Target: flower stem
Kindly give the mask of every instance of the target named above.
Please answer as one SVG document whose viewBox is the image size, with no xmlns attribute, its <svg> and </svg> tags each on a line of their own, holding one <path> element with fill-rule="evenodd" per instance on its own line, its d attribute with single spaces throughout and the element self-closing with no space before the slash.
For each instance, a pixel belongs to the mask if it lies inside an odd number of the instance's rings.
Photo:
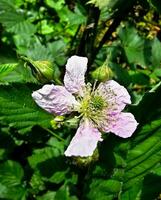
<svg viewBox="0 0 161 200">
<path fill-rule="evenodd" d="M 41 127 L 45 130 L 58 139 L 64 142 L 65 144 L 65 140 L 61 137 L 59 136 L 55 133 L 49 129 L 47 128 Z"/>
</svg>

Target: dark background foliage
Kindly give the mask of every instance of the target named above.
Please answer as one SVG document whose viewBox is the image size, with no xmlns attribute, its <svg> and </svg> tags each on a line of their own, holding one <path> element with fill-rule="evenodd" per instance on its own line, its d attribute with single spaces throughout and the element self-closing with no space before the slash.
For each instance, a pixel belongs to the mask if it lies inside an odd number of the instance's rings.
<svg viewBox="0 0 161 200">
<path fill-rule="evenodd" d="M 160 81 L 161 75 L 161 0 L 101 0 L 58 0 L 0 0 L 0 133 L 0 199 L 17 200 L 114 200 L 145 200 L 161 199 L 161 102 L 161 85 Z M 130 139 L 121 139 L 112 134 L 107 134 L 92 158 L 81 159 L 77 158 L 66 158 L 63 153 L 76 131 L 76 125 L 71 122 L 69 115 L 62 123 L 56 123 L 53 116 L 44 111 L 36 105 L 31 96 L 32 91 L 41 87 L 45 83 L 53 82 L 57 84 L 62 84 L 67 58 L 74 54 L 89 57 L 87 79 L 93 83 L 95 78 L 102 79 L 107 78 L 114 79 L 127 88 L 132 97 L 133 104 L 127 109 L 134 114 L 139 124 L 138 129 Z M 42 65 L 47 71 L 42 73 L 41 69 Z"/>
</svg>

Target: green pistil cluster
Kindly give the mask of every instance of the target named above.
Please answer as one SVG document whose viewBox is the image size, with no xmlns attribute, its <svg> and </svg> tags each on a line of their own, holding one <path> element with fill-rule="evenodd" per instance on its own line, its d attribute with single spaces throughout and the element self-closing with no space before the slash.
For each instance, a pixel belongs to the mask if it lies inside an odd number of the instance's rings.
<svg viewBox="0 0 161 200">
<path fill-rule="evenodd" d="M 86 90 L 85 94 L 81 100 L 80 99 L 80 104 L 81 104 L 79 112 L 84 116 L 84 117 L 89 118 L 94 121 L 101 118 L 102 116 L 103 118 L 103 112 L 102 112 L 107 106 L 107 104 L 103 97 L 99 95 L 96 91 L 90 91 L 92 90 L 88 88 L 90 87 L 86 88 Z"/>
<path fill-rule="evenodd" d="M 95 110 L 102 110 L 105 106 L 105 102 L 101 96 L 99 96 L 95 95 L 97 96 L 92 96 L 91 99 L 90 106 Z"/>
</svg>

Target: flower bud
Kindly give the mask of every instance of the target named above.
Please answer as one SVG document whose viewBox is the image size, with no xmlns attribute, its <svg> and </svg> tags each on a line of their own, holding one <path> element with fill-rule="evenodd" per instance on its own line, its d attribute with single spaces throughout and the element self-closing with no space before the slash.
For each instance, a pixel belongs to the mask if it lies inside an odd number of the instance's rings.
<svg viewBox="0 0 161 200">
<path fill-rule="evenodd" d="M 84 157 L 73 157 L 72 165 L 73 164 L 74 164 L 81 168 L 87 167 L 89 165 L 94 162 L 98 161 L 99 157 L 99 153 L 97 148 L 96 148 L 92 156 Z"/>
<path fill-rule="evenodd" d="M 69 119 L 65 120 L 64 124 L 69 127 L 72 128 L 77 128 L 78 126 L 78 124 L 80 120 L 78 117 L 76 117 Z"/>
<path fill-rule="evenodd" d="M 105 62 L 102 66 L 98 67 L 95 71 L 92 72 L 92 78 L 97 80 L 101 82 L 104 82 L 112 78 L 113 74 L 112 69 L 111 71 L 110 67 L 107 66 L 107 62 Z"/>
<path fill-rule="evenodd" d="M 52 120 L 50 122 L 53 129 L 57 129 L 61 127 L 64 123 L 64 121 L 65 117 L 63 116 L 57 116 Z"/>
<path fill-rule="evenodd" d="M 42 83 L 46 83 L 54 79 L 54 73 L 55 71 L 53 66 L 51 62 L 49 61 L 34 61 L 26 57 L 22 57 L 24 56 L 20 57 L 25 61 L 26 61 L 26 65 L 30 67 L 32 72 L 33 76 L 35 76 L 38 81 Z"/>
</svg>

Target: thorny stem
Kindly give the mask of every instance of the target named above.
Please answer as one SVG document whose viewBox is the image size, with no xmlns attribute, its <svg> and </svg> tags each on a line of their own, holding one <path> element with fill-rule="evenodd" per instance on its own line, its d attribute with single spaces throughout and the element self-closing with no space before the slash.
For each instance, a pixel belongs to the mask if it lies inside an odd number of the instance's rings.
<svg viewBox="0 0 161 200">
<path fill-rule="evenodd" d="M 129 3 L 131 4 L 124 7 L 126 8 L 122 8 L 118 14 L 114 17 L 113 22 L 109 27 L 102 39 L 95 51 L 95 45 L 94 47 L 97 31 L 97 27 L 100 15 L 100 11 L 98 8 L 90 6 L 87 20 L 87 24 L 82 36 L 79 47 L 76 53 L 79 55 L 83 56 L 87 56 L 89 60 L 88 64 L 90 67 L 94 61 L 100 49 L 101 49 L 105 42 L 106 42 L 111 39 L 110 38 L 113 32 L 114 32 L 121 22 L 130 11 L 133 7 L 133 6 L 136 2 L 137 1 L 133 0 Z"/>
<path fill-rule="evenodd" d="M 89 60 L 88 64 L 90 65 L 90 61 L 92 58 L 93 51 L 94 47 L 94 44 L 96 36 L 96 31 L 99 19 L 100 14 L 100 10 L 97 8 L 93 6 L 90 6 L 89 9 L 87 20 L 86 26 L 81 39 L 80 42 L 80 44 L 78 48 L 76 53 L 81 56 L 87 56 Z"/>
<path fill-rule="evenodd" d="M 76 31 L 74 36 L 71 41 L 70 46 L 70 50 L 73 49 L 73 46 L 79 32 L 81 27 L 81 25 L 79 25 Z"/>
<path fill-rule="evenodd" d="M 122 20 L 121 16 L 120 18 L 116 18 L 106 32 L 103 37 L 99 44 L 99 45 L 96 49 L 94 53 L 94 59 L 95 57 L 106 41 L 107 42 L 109 40 L 112 34 L 116 29 L 119 25 Z"/>
</svg>

